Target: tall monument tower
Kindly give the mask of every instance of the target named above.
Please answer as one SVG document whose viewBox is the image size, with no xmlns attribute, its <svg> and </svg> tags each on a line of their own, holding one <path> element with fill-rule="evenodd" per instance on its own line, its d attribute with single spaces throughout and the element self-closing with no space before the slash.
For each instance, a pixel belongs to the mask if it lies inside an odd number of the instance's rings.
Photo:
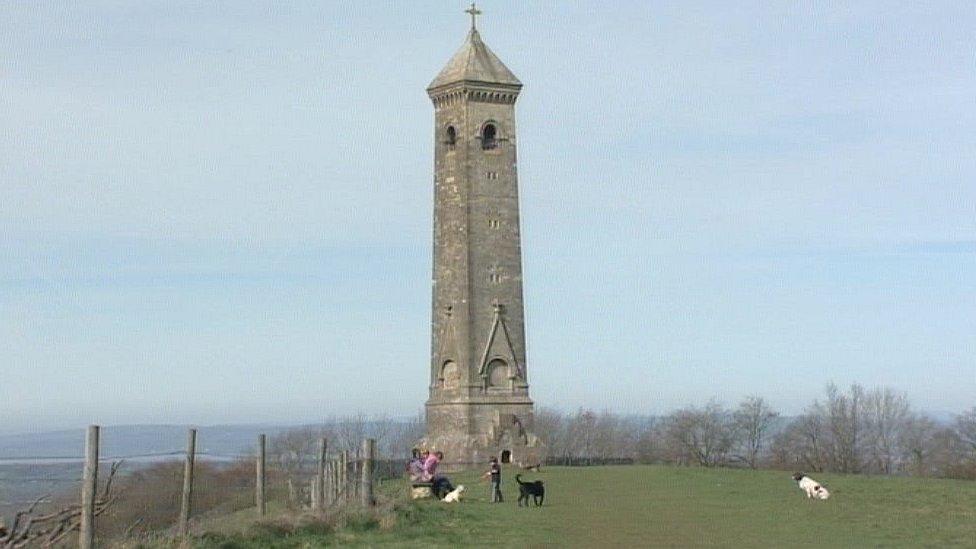
<svg viewBox="0 0 976 549">
<path fill-rule="evenodd" d="M 479 11 L 471 4 L 471 28 L 464 43 L 426 90 L 435 108 L 435 141 L 432 336 L 430 392 L 426 407 L 428 448 L 444 451 L 446 464 L 457 466 L 484 462 L 494 454 L 503 462 L 530 464 L 541 462 L 545 449 L 532 432 L 533 404 L 528 395 L 524 326 L 516 151 L 515 103 L 523 85 L 483 42 L 474 24 Z"/>
</svg>

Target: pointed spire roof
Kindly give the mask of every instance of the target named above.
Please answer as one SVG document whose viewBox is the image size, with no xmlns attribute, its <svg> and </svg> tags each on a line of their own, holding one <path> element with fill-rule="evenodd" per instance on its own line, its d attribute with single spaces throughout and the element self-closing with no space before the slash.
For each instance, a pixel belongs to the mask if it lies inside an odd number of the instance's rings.
<svg viewBox="0 0 976 549">
<path fill-rule="evenodd" d="M 464 43 L 428 87 L 431 90 L 451 84 L 462 82 L 474 82 L 521 87 L 521 83 L 515 76 L 483 42 L 477 30 L 472 27 Z"/>
</svg>

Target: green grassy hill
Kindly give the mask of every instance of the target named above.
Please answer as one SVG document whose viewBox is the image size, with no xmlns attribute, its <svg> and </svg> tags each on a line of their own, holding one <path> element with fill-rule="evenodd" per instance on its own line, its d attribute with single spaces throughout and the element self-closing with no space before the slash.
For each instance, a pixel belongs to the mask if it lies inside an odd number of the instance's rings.
<svg viewBox="0 0 976 549">
<path fill-rule="evenodd" d="M 552 468 L 523 477 L 545 479 L 548 495 L 544 507 L 516 508 L 517 491 L 511 471 L 505 471 L 505 504 L 488 504 L 486 483 L 477 481 L 477 473 L 455 474 L 454 481 L 466 484 L 468 499 L 458 506 L 432 501 L 398 504 L 394 520 L 355 519 L 335 533 L 312 527 L 289 530 L 266 525 L 258 528 L 240 526 L 240 519 L 209 525 L 214 533 L 199 541 L 202 547 L 311 547 L 339 545 L 430 547 L 482 546 L 545 547 L 976 547 L 976 483 L 926 479 L 873 477 L 827 474 L 815 476 L 833 492 L 830 501 L 809 501 L 785 472 L 640 466 Z"/>
</svg>

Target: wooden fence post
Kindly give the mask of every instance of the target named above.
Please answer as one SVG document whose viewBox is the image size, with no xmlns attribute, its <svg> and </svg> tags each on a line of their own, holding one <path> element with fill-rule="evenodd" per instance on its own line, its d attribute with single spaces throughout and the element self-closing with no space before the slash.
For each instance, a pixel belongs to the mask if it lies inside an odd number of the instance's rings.
<svg viewBox="0 0 976 549">
<path fill-rule="evenodd" d="M 323 437 L 319 442 L 319 452 L 317 474 L 315 481 L 315 486 L 313 502 L 312 504 L 313 510 L 321 511 L 324 507 L 325 477 L 327 446 L 327 439 Z"/>
<path fill-rule="evenodd" d="M 356 500 L 358 499 L 360 490 L 360 458 L 361 448 L 357 447 L 351 461 L 350 490 L 350 495 L 351 499 Z"/>
<path fill-rule="evenodd" d="M 324 474 L 324 478 L 322 483 L 323 495 L 322 493 L 323 510 L 327 504 L 331 504 L 331 462 L 327 461 L 325 465 Z"/>
<path fill-rule="evenodd" d="M 332 488 L 331 475 L 331 461 L 327 461 L 325 465 L 325 478 L 323 484 L 323 509 L 326 505 L 331 504 L 331 492 Z"/>
<path fill-rule="evenodd" d="M 94 545 L 94 528 L 99 450 L 99 425 L 89 425 L 87 432 L 85 447 L 85 461 L 83 471 L 83 478 L 81 500 L 82 506 L 79 529 L 79 548 L 84 549 L 91 549 Z"/>
<path fill-rule="evenodd" d="M 372 506 L 374 502 L 373 497 L 373 477 L 375 454 L 375 439 L 368 438 L 363 441 L 362 447 L 361 490 L 360 488 L 361 504 L 365 507 Z"/>
<path fill-rule="evenodd" d="M 333 460 L 330 464 L 331 496 L 331 503 L 336 504 L 339 499 L 339 488 L 340 484 L 339 479 L 339 470 L 337 460 Z"/>
<path fill-rule="evenodd" d="M 189 532 L 189 522 L 191 511 L 191 507 L 193 483 L 193 474 L 195 457 L 196 429 L 189 429 L 182 492 L 179 532 L 182 538 L 186 538 Z"/>
<path fill-rule="evenodd" d="M 263 433 L 258 436 L 258 451 L 256 463 L 256 499 L 257 511 L 259 516 L 264 516 L 266 512 L 265 497 L 266 463 L 266 437 Z"/>
<path fill-rule="evenodd" d="M 339 467 L 340 485 L 340 498 L 344 501 L 348 499 L 348 476 L 349 450 L 342 450 Z"/>
</svg>

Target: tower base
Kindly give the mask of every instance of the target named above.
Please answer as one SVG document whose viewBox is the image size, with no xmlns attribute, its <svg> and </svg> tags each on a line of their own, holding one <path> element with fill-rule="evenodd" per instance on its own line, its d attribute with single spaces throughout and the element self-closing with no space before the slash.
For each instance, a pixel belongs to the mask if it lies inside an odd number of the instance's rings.
<svg viewBox="0 0 976 549">
<path fill-rule="evenodd" d="M 474 467 L 486 466 L 490 458 L 494 456 L 502 463 L 525 467 L 542 464 L 547 454 L 545 444 L 530 430 L 532 423 L 532 403 L 505 406 L 468 404 L 427 404 L 427 436 L 420 441 L 420 446 L 429 450 L 443 452 L 444 460 L 441 466 L 446 470 L 457 470 Z"/>
</svg>

